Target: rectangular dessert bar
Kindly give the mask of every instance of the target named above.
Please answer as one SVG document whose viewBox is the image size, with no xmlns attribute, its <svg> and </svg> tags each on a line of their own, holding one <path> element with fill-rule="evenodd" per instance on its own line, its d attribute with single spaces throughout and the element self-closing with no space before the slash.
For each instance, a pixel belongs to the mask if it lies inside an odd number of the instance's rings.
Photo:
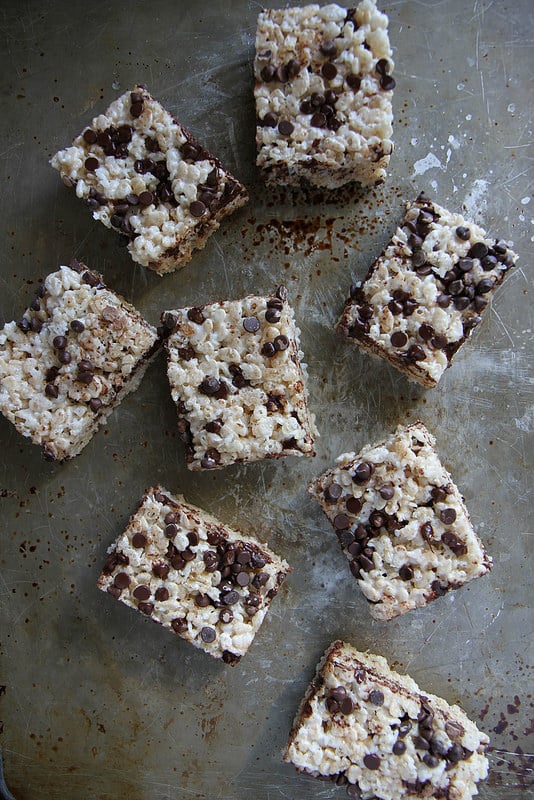
<svg viewBox="0 0 534 800">
<path fill-rule="evenodd" d="M 156 330 L 146 322 L 135 308 L 105 286 L 102 277 L 79 262 L 73 262 L 70 267 L 64 266 L 46 278 L 26 312 L 19 321 L 6 324 L 0 332 L 0 410 L 19 432 L 44 448 L 46 459 L 62 461 L 70 459 L 79 453 L 97 429 L 127 394 L 137 388 L 159 343 Z"/>
<path fill-rule="evenodd" d="M 99 589 L 112 595 L 131 608 L 136 609 L 210 655 L 232 665 L 236 664 L 249 648 L 282 582 L 291 570 L 288 564 L 252 536 L 244 534 L 225 525 L 205 512 L 174 497 L 161 487 L 157 486 L 148 490 L 124 532 L 109 549 L 109 555 L 98 582 Z"/>
<path fill-rule="evenodd" d="M 435 439 L 421 422 L 406 427 L 399 426 L 395 433 L 382 442 L 364 447 L 359 454 L 345 453 L 337 458 L 336 465 L 311 483 L 308 490 L 321 507 L 333 526 L 352 573 L 370 604 L 370 613 L 375 619 L 386 620 L 422 606 L 490 570 L 492 562 L 473 528 L 462 497 L 435 451 Z"/>
<path fill-rule="evenodd" d="M 410 378 L 427 387 L 435 387 L 457 351 L 479 323 L 491 297 L 517 259 L 517 255 L 503 241 L 489 237 L 482 228 L 432 202 L 425 194 L 421 193 L 415 201 L 408 205 L 403 221 L 383 253 L 371 267 L 365 279 L 351 288 L 351 293 L 336 329 L 339 335 L 354 342 L 363 350 L 384 358 Z"/>
<path fill-rule="evenodd" d="M 487 777 L 489 763 L 484 753 L 489 740 L 457 705 L 451 705 L 437 696 L 422 691 L 412 678 L 393 671 L 383 657 L 360 652 L 349 644 L 336 640 L 327 650 L 305 695 L 294 722 L 284 760 L 293 764 L 298 770 L 324 779 L 329 777 L 339 785 L 347 785 L 347 796 L 361 800 L 416 800 L 422 798 L 441 800 L 468 800 L 478 794 L 477 783 Z"/>
<path fill-rule="evenodd" d="M 388 17 L 377 9 L 374 0 L 363 0 L 354 8 L 345 9 L 335 4 L 264 10 L 259 14 L 256 39 L 255 81 L 257 164 L 267 182 L 294 185 L 304 183 L 333 188 L 355 180 L 367 186 L 383 183 L 392 150 L 392 92 L 396 83 L 391 74 L 394 66 L 388 35 Z"/>
<path fill-rule="evenodd" d="M 165 344 L 168 362 L 168 376 L 173 400 L 177 405 L 181 437 L 186 445 L 186 460 L 191 470 L 210 469 L 230 464 L 291 455 L 314 455 L 314 422 L 308 411 L 305 384 L 305 369 L 299 344 L 299 333 L 285 287 L 279 287 L 274 296 L 248 296 L 241 300 L 220 302 L 165 312 L 162 317 L 163 332 L 169 334 Z"/>
<path fill-rule="evenodd" d="M 194 250 L 203 248 L 210 234 L 218 228 L 222 219 L 247 202 L 247 190 L 222 165 L 219 160 L 210 153 L 141 86 L 135 86 L 112 103 L 106 111 L 93 119 L 89 127 L 74 139 L 72 146 L 59 151 L 50 162 L 60 173 L 65 184 L 75 189 L 78 197 L 84 199 L 92 211 L 93 218 L 122 234 L 123 239 L 133 260 L 161 275 L 184 265 L 191 259 Z"/>
</svg>

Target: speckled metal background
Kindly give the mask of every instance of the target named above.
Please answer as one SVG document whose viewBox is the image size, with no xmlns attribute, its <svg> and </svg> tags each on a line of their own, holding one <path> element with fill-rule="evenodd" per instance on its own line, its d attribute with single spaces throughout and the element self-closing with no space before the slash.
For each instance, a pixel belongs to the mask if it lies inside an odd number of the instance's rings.
<svg viewBox="0 0 534 800">
<path fill-rule="evenodd" d="M 16 3 L 0 1 L 0 149 L 1 323 L 21 315 L 40 277 L 77 256 L 99 271 L 155 324 L 163 308 L 269 291 L 285 281 L 296 310 L 310 373 L 310 399 L 321 432 L 316 459 L 288 459 L 197 474 L 187 472 L 161 357 L 151 366 L 138 392 L 128 397 L 78 458 L 63 466 L 43 462 L 40 452 L 0 418 L 0 649 L 0 736 L 8 785 L 18 800 L 188 800 L 268 800 L 345 797 L 345 789 L 301 777 L 280 756 L 297 704 L 324 648 L 337 636 L 385 656 L 429 690 L 460 703 L 492 738 L 491 778 L 479 793 L 484 800 L 516 800 L 533 796 L 532 763 L 526 755 L 533 730 L 531 580 L 533 427 L 532 312 L 528 294 L 533 233 L 531 83 L 534 8 L 530 0 L 391 0 L 385 3 L 396 64 L 394 155 L 387 184 L 373 191 L 332 195 L 264 191 L 254 169 L 254 112 L 251 88 L 257 2 L 80 0 Z M 391 431 L 397 423 L 421 418 L 436 435 L 440 454 L 465 495 L 474 523 L 496 561 L 491 574 L 421 610 L 388 623 L 373 622 L 326 520 L 305 492 L 306 483 L 344 450 L 355 449 Z M 187 268 L 163 279 L 132 263 L 112 232 L 93 222 L 87 209 L 64 188 L 47 160 L 115 97 L 136 82 L 143 83 L 251 188 L 251 203 L 225 223 Z M 267 541 L 295 568 L 246 658 L 234 670 L 213 660 L 97 591 L 95 583 L 107 547 L 123 528 L 147 486 L 157 482 Z M 462 209 L 497 235 L 512 240 L 522 260 L 499 291 L 482 325 L 435 390 L 418 388 L 388 366 L 335 339 L 332 329 L 352 280 L 362 277 L 393 231 L 403 205 L 421 189 L 455 211 Z"/>
</svg>

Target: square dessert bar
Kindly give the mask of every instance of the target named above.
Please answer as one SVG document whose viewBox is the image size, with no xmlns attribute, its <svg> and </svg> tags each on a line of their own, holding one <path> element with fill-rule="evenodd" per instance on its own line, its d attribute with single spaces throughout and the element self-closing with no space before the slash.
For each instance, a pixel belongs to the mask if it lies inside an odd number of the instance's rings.
<svg viewBox="0 0 534 800">
<path fill-rule="evenodd" d="M 468 800 L 478 793 L 476 784 L 487 777 L 488 765 L 485 750 L 489 740 L 457 705 L 451 705 L 435 695 L 422 692 L 414 680 L 391 669 L 383 657 L 360 652 L 349 644 L 336 640 L 327 650 L 307 691 L 294 722 L 284 760 L 293 764 L 298 770 L 324 779 L 329 777 L 339 785 L 347 785 L 347 796 L 361 800 L 415 800 L 422 798 L 440 800 Z"/>
<path fill-rule="evenodd" d="M 79 262 L 73 262 L 70 267 L 64 266 L 46 278 L 29 308 L 18 322 L 9 322 L 0 332 L 0 410 L 19 432 L 44 448 L 45 457 L 50 460 L 65 461 L 77 455 L 88 442 L 96 430 L 128 393 L 137 388 L 159 343 L 156 330 L 146 322 L 135 308 L 105 286 L 102 277 Z"/>
<path fill-rule="evenodd" d="M 359 454 L 345 453 L 336 459 L 336 466 L 311 483 L 308 490 L 320 505 L 333 526 L 342 548 L 350 563 L 350 569 L 369 603 L 371 616 L 379 620 L 387 620 L 421 606 L 489 571 L 492 563 L 472 526 L 463 499 L 449 474 L 442 465 L 435 450 L 435 439 L 421 422 L 405 427 L 399 426 L 394 434 L 380 443 L 364 447 Z"/>
<path fill-rule="evenodd" d="M 222 219 L 247 202 L 247 191 L 222 165 L 219 160 L 212 155 L 141 86 L 135 86 L 132 92 L 127 92 L 112 103 L 106 111 L 93 119 L 90 125 L 76 138 L 71 146 L 58 152 L 51 160 L 52 166 L 58 169 L 65 184 L 75 189 L 78 197 L 85 200 L 97 220 L 120 233 L 133 260 L 161 275 L 186 264 L 191 258 L 193 250 L 203 248 L 210 234 L 218 228 Z"/>
<path fill-rule="evenodd" d="M 186 445 L 186 460 L 191 470 L 210 469 L 230 464 L 291 455 L 314 455 L 314 422 L 308 411 L 305 384 L 305 367 L 299 347 L 299 333 L 285 287 L 279 287 L 274 296 L 249 296 L 237 301 L 223 301 L 206 305 L 165 312 L 162 316 L 163 332 L 170 334 L 165 343 L 171 392 L 178 409 L 180 434 Z"/>
<path fill-rule="evenodd" d="M 382 357 L 413 380 L 427 387 L 435 387 L 457 351 L 479 323 L 491 297 L 518 258 L 505 242 L 489 237 L 482 228 L 432 202 L 425 194 L 421 192 L 416 201 L 408 205 L 403 221 L 383 253 L 372 266 L 364 281 L 353 286 L 343 313 L 337 325 L 339 335 L 356 343 L 361 349 Z"/>
<path fill-rule="evenodd" d="M 284 579 L 291 569 L 287 563 L 253 537 L 233 529 L 201 510 L 173 497 L 161 486 L 148 490 L 124 532 L 109 549 L 109 555 L 98 582 L 99 589 L 109 593 L 131 608 L 136 609 L 210 655 L 232 665 L 236 664 L 247 651 Z"/>
<path fill-rule="evenodd" d="M 392 92 L 396 83 L 391 74 L 394 65 L 387 31 L 388 17 L 377 9 L 374 0 L 362 0 L 356 8 L 345 9 L 335 4 L 264 10 L 259 14 L 256 40 L 255 81 L 257 164 L 267 182 L 294 185 L 306 183 L 333 189 L 353 180 L 369 186 L 384 182 L 392 149 Z"/>
</svg>

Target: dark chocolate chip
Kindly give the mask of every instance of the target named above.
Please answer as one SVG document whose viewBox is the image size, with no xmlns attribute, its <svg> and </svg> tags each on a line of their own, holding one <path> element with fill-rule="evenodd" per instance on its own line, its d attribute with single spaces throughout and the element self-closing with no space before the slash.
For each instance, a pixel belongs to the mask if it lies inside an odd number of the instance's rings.
<svg viewBox="0 0 534 800">
<path fill-rule="evenodd" d="M 130 584 L 130 578 L 126 572 L 120 572 L 115 576 L 114 581 L 114 585 L 119 589 L 123 589 L 127 588 Z"/>
<path fill-rule="evenodd" d="M 221 387 L 221 382 L 216 378 L 212 376 L 207 376 L 203 380 L 199 386 L 199 391 L 207 396 L 211 396 L 216 395 L 220 391 Z"/>
<path fill-rule="evenodd" d="M 181 154 L 183 158 L 189 161 L 196 161 L 199 157 L 201 153 L 201 149 L 192 143 L 188 141 L 183 144 L 180 149 Z"/>
<path fill-rule="evenodd" d="M 434 329 L 431 325 L 427 323 L 423 323 L 419 328 L 418 332 L 419 336 L 424 340 L 422 341 L 427 341 L 431 340 L 434 335 Z"/>
<path fill-rule="evenodd" d="M 382 691 L 376 689 L 369 692 L 368 700 L 373 704 L 377 706 L 382 706 L 384 702 L 384 695 Z"/>
<path fill-rule="evenodd" d="M 422 537 L 427 541 L 433 537 L 434 531 L 432 526 L 430 522 L 424 522 L 420 527 L 420 532 Z"/>
<path fill-rule="evenodd" d="M 291 122 L 286 120 L 279 121 L 278 127 L 279 133 L 284 136 L 290 136 L 293 132 L 294 126 Z"/>
<path fill-rule="evenodd" d="M 470 302 L 469 298 L 465 296 L 458 296 L 453 299 L 455 308 L 460 311 L 465 310 L 469 306 Z"/>
<path fill-rule="evenodd" d="M 326 56 L 331 57 L 337 55 L 337 46 L 335 41 L 331 40 L 326 40 L 320 44 L 320 51 Z"/>
<path fill-rule="evenodd" d="M 132 102 L 130 109 L 130 113 L 132 117 L 136 118 L 140 117 L 143 112 L 144 104 L 142 100 L 139 102 Z"/>
<path fill-rule="evenodd" d="M 149 191 L 142 191 L 138 196 L 138 202 L 140 206 L 147 207 L 155 202 L 154 194 Z"/>
<path fill-rule="evenodd" d="M 375 68 L 377 73 L 382 76 L 389 74 L 390 70 L 390 62 L 386 59 L 382 58 L 377 61 Z"/>
<path fill-rule="evenodd" d="M 443 502 L 447 497 L 447 493 L 443 487 L 434 486 L 431 490 L 430 494 L 432 498 L 435 503 L 439 502 Z"/>
<path fill-rule="evenodd" d="M 286 65 L 286 70 L 288 79 L 294 78 L 299 74 L 301 66 L 299 62 L 294 58 L 289 60 L 289 61 Z"/>
<path fill-rule="evenodd" d="M 287 68 L 283 65 L 279 65 L 275 70 L 275 74 L 274 76 L 276 80 L 282 83 L 286 83 L 288 81 L 289 77 Z"/>
<path fill-rule="evenodd" d="M 444 508 L 440 513 L 440 518 L 443 523 L 447 525 L 451 525 L 455 522 L 457 515 L 455 509 L 451 508 Z"/>
<path fill-rule="evenodd" d="M 59 395 L 59 391 L 58 387 L 51 383 L 47 383 L 45 387 L 45 394 L 48 398 L 52 399 L 56 399 Z"/>
<path fill-rule="evenodd" d="M 406 354 L 408 359 L 415 362 L 424 360 L 426 359 L 426 355 L 423 349 L 419 345 L 415 344 L 410 346 Z"/>
<path fill-rule="evenodd" d="M 337 75 L 337 69 L 335 65 L 331 62 L 327 62 L 322 66 L 321 73 L 323 77 L 327 80 L 333 80 Z"/>
<path fill-rule="evenodd" d="M 302 101 L 300 105 L 300 111 L 304 114 L 311 114 L 313 111 L 313 107 L 310 100 L 308 99 L 303 101 Z"/>
<path fill-rule="evenodd" d="M 102 401 L 98 398 L 92 398 L 89 402 L 89 406 L 92 411 L 95 412 L 99 411 L 102 407 L 103 405 Z"/>
<path fill-rule="evenodd" d="M 267 356 L 265 357 L 270 357 L 274 356 L 276 352 L 276 348 L 272 342 L 267 342 L 262 346 L 261 351 L 262 355 Z"/>
<path fill-rule="evenodd" d="M 99 166 L 99 162 L 97 158 L 91 156 L 86 159 L 84 163 L 86 170 L 94 172 Z"/>
<path fill-rule="evenodd" d="M 391 91 L 396 87 L 396 82 L 392 76 L 388 75 L 381 76 L 380 82 L 381 88 L 386 91 Z"/>
<path fill-rule="evenodd" d="M 379 493 L 382 498 L 386 500 L 390 500 L 394 495 L 394 487 L 390 484 L 385 484 L 379 489 Z"/>
<path fill-rule="evenodd" d="M 265 318 L 267 322 L 272 323 L 277 323 L 280 319 L 280 314 L 279 309 L 275 308 L 267 308 L 265 314 Z"/>
<path fill-rule="evenodd" d="M 403 581 L 407 581 L 412 580 L 414 574 L 412 568 L 408 565 L 403 565 L 399 570 L 399 576 Z"/>
<path fill-rule="evenodd" d="M 221 595 L 221 600 L 226 606 L 233 605 L 239 601 L 240 597 L 238 592 L 234 590 L 230 590 Z"/>
<path fill-rule="evenodd" d="M 363 554 L 358 557 L 358 562 L 361 568 L 368 572 L 374 568 L 374 561 L 369 558 Z"/>
<path fill-rule="evenodd" d="M 198 593 L 195 597 L 195 604 L 199 607 L 205 608 L 211 604 L 211 599 L 208 594 L 202 593 Z"/>
<path fill-rule="evenodd" d="M 150 588 L 145 585 L 138 585 L 133 591 L 133 596 L 138 600 L 143 601 L 148 600 L 151 594 Z"/>
<path fill-rule="evenodd" d="M 70 363 L 72 359 L 72 357 L 69 351 L 65 349 L 61 349 L 63 350 L 59 350 L 57 357 L 60 362 L 65 365 Z"/>
<path fill-rule="evenodd" d="M 333 520 L 333 524 L 336 530 L 347 530 L 350 526 L 350 520 L 345 514 L 341 513 L 335 516 Z"/>
<path fill-rule="evenodd" d="M 187 315 L 188 319 L 198 324 L 201 324 L 206 320 L 202 312 L 202 307 L 193 307 L 188 310 Z"/>
<path fill-rule="evenodd" d="M 440 759 L 434 755 L 429 752 L 424 755 L 422 760 L 427 766 L 432 768 L 436 767 L 440 763 Z"/>
<path fill-rule="evenodd" d="M 401 740 L 397 740 L 394 744 L 392 748 L 392 752 L 396 755 L 400 756 L 401 755 L 406 751 L 406 744 L 402 741 Z"/>
<path fill-rule="evenodd" d="M 63 350 L 67 345 L 67 338 L 64 336 L 59 335 L 53 338 L 53 345 L 55 349 L 59 350 Z"/>
<path fill-rule="evenodd" d="M 96 133 L 93 129 L 89 128 L 84 131 L 83 136 L 84 141 L 89 144 L 94 144 L 97 140 L 97 135 Z"/>
<path fill-rule="evenodd" d="M 349 87 L 355 92 L 359 90 L 361 85 L 361 78 L 354 74 L 349 74 L 346 78 L 346 82 Z"/>
<path fill-rule="evenodd" d="M 324 498 L 326 502 L 331 503 L 336 501 L 341 496 L 343 489 L 339 484 L 333 483 L 328 486 L 324 492 Z"/>
<path fill-rule="evenodd" d="M 201 217 L 207 210 L 206 205 L 197 199 L 190 204 L 189 209 L 193 217 Z"/>
<path fill-rule="evenodd" d="M 444 293 L 440 293 L 438 296 L 436 301 L 438 306 L 441 308 L 447 308 L 450 304 L 452 299 L 450 295 Z"/>
<path fill-rule="evenodd" d="M 407 344 L 408 340 L 408 336 L 402 331 L 396 331 L 389 337 L 391 342 L 394 347 L 401 348 Z"/>
<path fill-rule="evenodd" d="M 370 513 L 369 521 L 372 527 L 378 529 L 384 526 L 386 521 L 385 516 L 380 512 L 375 510 Z"/>
<path fill-rule="evenodd" d="M 326 126 L 327 119 L 324 114 L 320 112 L 315 112 L 311 118 L 310 123 L 312 126 L 322 128 Z"/>
<path fill-rule="evenodd" d="M 489 252 L 488 248 L 484 242 L 479 241 L 473 244 L 470 249 L 467 255 L 471 258 L 477 258 L 481 260 L 487 256 Z"/>
<path fill-rule="evenodd" d="M 346 502 L 345 506 L 348 512 L 354 515 L 358 515 L 362 508 L 362 501 L 355 497 L 349 497 Z"/>
<path fill-rule="evenodd" d="M 426 260 L 426 255 L 422 249 L 414 249 L 412 256 L 412 263 L 415 268 L 421 267 L 425 264 Z"/>
<path fill-rule="evenodd" d="M 158 587 L 155 593 L 155 600 L 159 602 L 164 602 L 168 600 L 170 596 L 169 590 L 165 587 Z"/>
<path fill-rule="evenodd" d="M 432 347 L 436 349 L 443 349 L 447 347 L 448 343 L 446 336 L 443 334 L 438 334 L 435 336 L 433 336 L 430 342 Z"/>
<path fill-rule="evenodd" d="M 235 581 L 239 586 L 244 587 L 248 585 L 250 581 L 250 577 L 246 571 L 244 571 L 237 573 Z"/>
<path fill-rule="evenodd" d="M 482 278 L 476 285 L 476 291 L 478 295 L 482 295 L 488 293 L 492 291 L 494 287 L 494 281 L 490 278 Z"/>
<path fill-rule="evenodd" d="M 83 322 L 79 320 L 75 319 L 76 320 L 72 320 L 70 324 L 70 328 L 73 332 L 77 333 L 81 333 L 85 330 L 85 326 Z"/>
<path fill-rule="evenodd" d="M 287 336 L 283 335 L 279 335 L 275 337 L 275 338 L 273 343 L 276 351 L 280 352 L 286 350 L 289 346 L 289 340 Z"/>
<path fill-rule="evenodd" d="M 228 624 L 233 620 L 234 616 L 232 610 L 228 608 L 221 610 L 219 614 L 219 621 L 224 624 Z"/>
<path fill-rule="evenodd" d="M 141 532 L 136 532 L 132 538 L 132 543 L 133 547 L 138 548 L 144 548 L 147 543 L 147 539 L 146 535 Z"/>
<path fill-rule="evenodd" d="M 184 633 L 189 629 L 187 623 L 186 618 L 176 618 L 171 621 L 171 626 L 174 632 L 179 634 Z"/>
<path fill-rule="evenodd" d="M 441 541 L 452 550 L 453 553 L 458 556 L 465 555 L 467 552 L 467 546 L 451 531 L 447 531 L 441 535 Z"/>
<path fill-rule="evenodd" d="M 363 483 L 369 480 L 371 476 L 374 471 L 374 466 L 369 462 L 363 462 L 355 467 L 353 477 L 353 481 L 359 483 Z"/>
<path fill-rule="evenodd" d="M 214 628 L 208 626 L 204 626 L 201 630 L 200 634 L 202 639 L 206 643 L 211 643 L 215 641 L 216 637 L 216 632 Z"/>
<path fill-rule="evenodd" d="M 430 745 L 428 740 L 422 736 L 417 736 L 413 737 L 413 743 L 415 748 L 419 750 L 429 750 Z"/>
<path fill-rule="evenodd" d="M 456 234 L 458 238 L 464 241 L 465 241 L 469 240 L 470 236 L 470 229 L 464 226 L 458 226 L 456 229 Z"/>
<path fill-rule="evenodd" d="M 29 325 L 30 329 L 35 333 L 40 333 L 43 327 L 43 323 L 39 318 L 34 316 L 30 319 Z"/>
<path fill-rule="evenodd" d="M 463 273 L 469 272 L 473 269 L 474 263 L 471 258 L 460 258 L 457 264 L 457 268 Z"/>
<path fill-rule="evenodd" d="M 372 753 L 370 754 L 366 754 L 363 759 L 363 762 L 366 767 L 371 770 L 376 770 L 380 768 L 381 760 L 378 755 Z"/>
<path fill-rule="evenodd" d="M 356 558 L 361 554 L 362 548 L 361 544 L 355 541 L 351 541 L 347 548 L 348 553 L 354 558 Z M 351 538 L 352 540 L 352 535 Z"/>
<path fill-rule="evenodd" d="M 263 67 L 260 73 L 260 76 L 264 82 L 270 82 L 275 78 L 276 68 L 272 64 L 268 64 Z"/>
</svg>

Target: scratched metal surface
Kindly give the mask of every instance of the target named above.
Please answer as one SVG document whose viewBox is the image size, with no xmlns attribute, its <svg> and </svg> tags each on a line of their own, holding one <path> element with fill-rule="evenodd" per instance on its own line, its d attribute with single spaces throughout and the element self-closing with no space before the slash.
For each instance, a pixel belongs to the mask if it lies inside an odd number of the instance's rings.
<svg viewBox="0 0 534 800">
<path fill-rule="evenodd" d="M 315 460 L 289 459 L 191 476 L 185 468 L 161 359 L 152 365 L 137 393 L 127 399 L 79 457 L 65 466 L 49 464 L 1 418 L 0 689 L 1 742 L 8 785 L 18 800 L 93 799 L 180 800 L 193 797 L 226 800 L 345 797 L 344 790 L 299 776 L 279 759 L 298 701 L 324 647 L 337 636 L 384 655 L 411 673 L 421 686 L 460 703 L 492 737 L 492 775 L 480 792 L 483 800 L 510 800 L 532 796 L 532 761 L 526 757 L 532 732 L 532 626 L 529 555 L 532 538 L 532 432 L 534 424 L 531 307 L 528 294 L 533 233 L 531 150 L 533 7 L 530 1 L 392 0 L 385 4 L 396 61 L 395 151 L 387 184 L 379 190 L 320 198 L 262 191 L 254 169 L 251 65 L 257 3 L 250 0 L 152 3 L 62 0 L 16 3 L 0 1 L 0 158 L 1 322 L 21 315 L 39 278 L 75 256 L 89 263 L 155 323 L 162 308 L 265 291 L 287 282 L 299 320 L 309 367 L 311 403 L 322 435 Z M 386 624 L 372 622 L 325 520 L 305 494 L 306 483 L 345 449 L 356 448 L 417 417 L 436 433 L 440 452 L 464 493 L 475 524 L 496 561 L 492 574 L 420 611 Z M 87 210 L 66 191 L 46 161 L 120 92 L 141 81 L 251 187 L 251 204 L 225 224 L 187 269 L 162 279 L 131 263 L 112 233 L 92 221 Z M 157 480 L 227 521 L 255 532 L 290 560 L 294 570 L 248 655 L 235 670 L 217 663 L 96 591 L 95 583 L 107 546 L 118 535 L 146 487 Z M 467 344 L 437 390 L 426 391 L 335 339 L 331 330 L 352 280 L 362 276 L 392 232 L 404 202 L 423 188 L 444 204 L 467 213 L 513 243 L 522 260 L 498 294 L 475 338 Z"/>
</svg>

